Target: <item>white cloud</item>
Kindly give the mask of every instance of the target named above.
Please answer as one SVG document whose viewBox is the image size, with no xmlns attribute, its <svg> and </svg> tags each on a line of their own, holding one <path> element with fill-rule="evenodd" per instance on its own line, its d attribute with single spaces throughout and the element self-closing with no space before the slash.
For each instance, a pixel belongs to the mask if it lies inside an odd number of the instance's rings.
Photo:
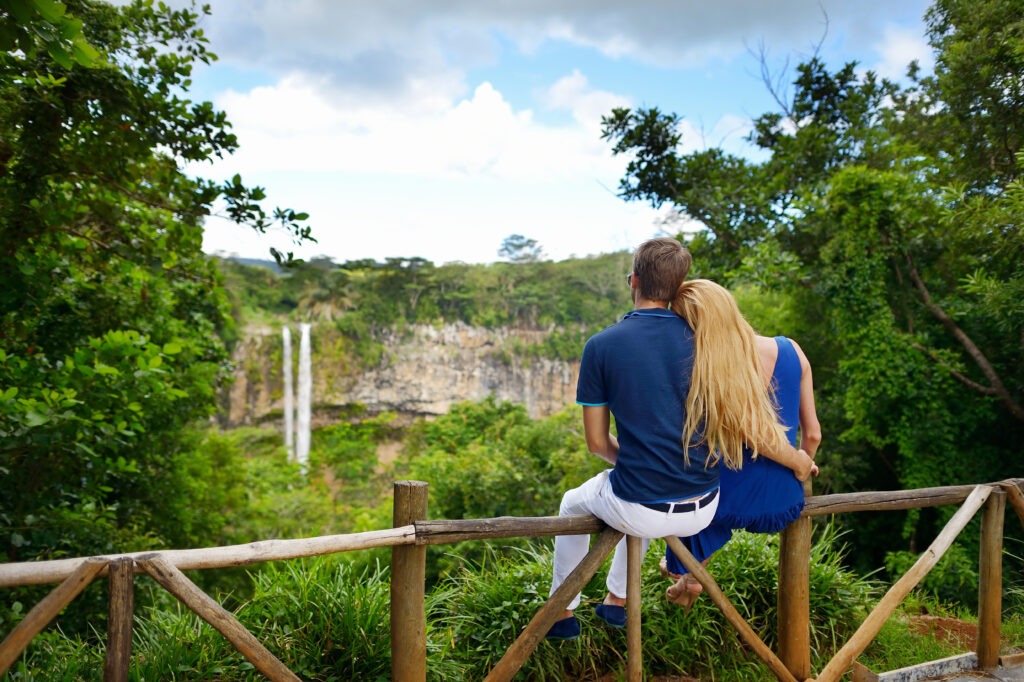
<svg viewBox="0 0 1024 682">
<path fill-rule="evenodd" d="M 571 74 L 560 79 L 540 96 L 540 100 L 551 109 L 570 111 L 575 122 L 583 128 L 587 135 L 592 135 L 596 141 L 600 129 L 601 119 L 617 107 L 629 107 L 632 103 L 624 96 L 592 89 L 587 78 L 577 69 Z"/>
<path fill-rule="evenodd" d="M 879 76 L 893 80 L 902 80 L 906 76 L 907 68 L 912 61 L 916 60 L 924 72 L 930 72 L 935 64 L 932 49 L 926 38 L 917 32 L 894 26 L 886 26 L 882 41 L 875 46 L 875 50 L 881 55 L 882 59 L 872 68 Z"/>
<path fill-rule="evenodd" d="M 617 68 L 654 81 L 644 92 L 666 111 L 680 111 L 683 152 L 719 146 L 734 154 L 748 154 L 749 113 L 721 109 L 712 114 L 674 109 L 677 100 L 694 107 L 723 92 L 714 63 L 749 57 L 748 46 L 759 41 L 782 53 L 814 46 L 828 26 L 844 28 L 839 43 L 876 46 L 883 65 L 904 67 L 915 47 L 912 32 L 893 29 L 877 38 L 895 10 L 889 0 L 807 0 L 639 1 L 625 4 L 618 0 L 436 0 L 431 2 L 330 0 L 218 0 L 204 27 L 230 78 L 242 73 L 255 76 L 258 87 L 242 88 L 225 79 L 213 99 L 231 120 L 242 147 L 233 157 L 196 170 L 209 178 L 235 174 L 267 187 L 274 203 L 308 211 L 320 244 L 298 250 L 301 257 L 325 254 L 335 259 L 421 256 L 436 261 L 492 261 L 503 239 L 513 232 L 537 239 L 552 259 L 629 248 L 658 232 L 663 214 L 641 203 L 626 204 L 614 194 L 628 159 L 611 156 L 609 143 L 600 139 L 600 119 L 616 106 L 635 106 L 633 85 L 607 76 Z M 278 238 L 254 240 L 247 231 L 211 223 L 204 248 L 257 256 L 270 245 L 290 249 Z M 505 74 L 502 60 L 517 49 L 519 71 Z M 688 80 L 683 67 L 700 65 L 707 77 Z M 219 87 L 214 66 L 206 87 Z M 547 59 L 554 51 L 569 58 L 557 63 Z"/>
<path fill-rule="evenodd" d="M 469 97 L 450 102 L 448 108 L 425 117 L 378 103 L 353 109 L 337 107 L 318 82 L 296 75 L 246 93 L 228 92 L 216 102 L 234 123 L 241 149 L 232 157 L 196 171 L 211 178 L 231 175 L 239 169 L 247 180 L 270 187 L 275 202 L 308 211 L 319 243 L 297 251 L 302 258 L 325 254 L 337 260 L 366 257 L 422 256 L 441 263 L 453 260 L 484 262 L 496 259 L 498 247 L 507 235 L 517 233 L 536 238 L 553 259 L 631 248 L 658 230 L 656 211 L 644 205 L 626 204 L 614 194 L 626 160 L 614 157 L 597 133 L 600 116 L 616 105 L 628 105 L 626 98 L 591 88 L 583 75 L 576 71 L 552 84 L 542 95 L 543 105 L 570 113 L 570 121 L 562 125 L 542 124 L 529 109 L 515 110 L 491 83 L 481 83 Z M 287 251 L 294 248 L 274 236 L 257 240 L 243 230 L 212 222 L 207 231 L 205 250 L 252 256 L 263 254 L 270 245 Z"/>
<path fill-rule="evenodd" d="M 542 98 L 548 106 L 569 111 L 574 124 L 561 127 L 540 124 L 529 109 L 515 110 L 490 83 L 480 83 L 470 97 L 449 103 L 448 109 L 426 116 L 382 104 L 349 109 L 335 106 L 318 82 L 298 76 L 288 77 L 275 86 L 259 87 L 248 93 L 227 92 L 215 103 L 227 113 L 241 144 L 240 152 L 220 166 L 243 166 L 253 171 L 290 170 L 356 172 L 439 177 L 452 175 L 479 174 L 510 180 L 538 182 L 587 172 L 619 170 L 619 164 L 609 164 L 610 152 L 597 133 L 601 116 L 615 106 L 629 105 L 624 97 L 590 89 L 585 78 L 577 72 L 556 82 Z"/>
</svg>

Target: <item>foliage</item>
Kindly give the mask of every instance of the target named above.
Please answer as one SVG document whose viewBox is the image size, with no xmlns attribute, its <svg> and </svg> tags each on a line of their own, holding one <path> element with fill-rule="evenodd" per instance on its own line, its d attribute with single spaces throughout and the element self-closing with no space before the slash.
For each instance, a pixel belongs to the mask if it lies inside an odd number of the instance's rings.
<svg viewBox="0 0 1024 682">
<path fill-rule="evenodd" d="M 550 554 L 529 549 L 517 554 L 490 554 L 477 566 L 465 566 L 436 589 L 449 597 L 445 611 L 430 615 L 435 628 L 447 628 L 453 641 L 451 656 L 465 666 L 465 679 L 483 679 L 547 597 L 551 575 Z M 729 679 L 761 680 L 768 673 L 760 663 L 752 661 L 710 600 L 701 598 L 688 614 L 665 601 L 664 590 L 669 584 L 658 575 L 656 547 L 645 558 L 643 566 L 643 658 L 648 674 L 711 674 Z M 820 658 L 834 652 L 859 624 L 858 616 L 876 595 L 876 588 L 842 568 L 842 553 L 832 529 L 822 529 L 815 542 L 811 560 L 812 602 L 812 640 Z M 603 627 L 593 615 L 591 604 L 605 594 L 603 569 L 584 588 L 584 604 L 577 612 L 583 634 L 576 642 L 542 643 L 525 664 L 521 675 L 530 680 L 584 679 L 624 668 L 626 643 L 624 633 Z M 752 625 L 771 646 L 775 641 L 775 596 L 778 553 L 777 537 L 742 533 L 714 558 L 710 570 L 742 615 L 754 617 Z"/>
<path fill-rule="evenodd" d="M 55 0 L 0 0 L 0 51 L 9 52 L 16 49 L 29 56 L 35 56 L 42 47 L 50 59 L 69 70 L 75 64 L 82 66 L 94 66 L 101 56 L 83 35 L 82 22 L 66 12 L 66 5 Z"/>
<path fill-rule="evenodd" d="M 408 434 L 401 470 L 413 479 L 429 481 L 430 513 L 437 518 L 486 518 L 500 516 L 531 516 L 557 514 L 557 501 L 570 475 L 577 479 L 593 470 L 578 471 L 573 456 L 586 450 L 580 431 L 582 421 L 576 409 L 541 420 L 529 420 L 524 406 L 487 399 L 478 403 L 465 402 L 453 405 L 448 413 L 431 421 L 419 422 Z M 588 454 L 589 461 L 598 459 Z"/>
<path fill-rule="evenodd" d="M 952 545 L 931 571 L 924 578 L 916 589 L 933 601 L 944 604 L 958 604 L 969 605 L 977 601 L 978 593 L 978 576 L 974 554 L 967 551 L 960 545 Z M 893 583 L 903 576 L 919 559 L 918 555 L 910 552 L 900 551 L 890 553 L 886 556 L 885 569 Z"/>
<path fill-rule="evenodd" d="M 333 518 L 349 518 L 357 508 L 377 505 L 385 497 L 392 480 L 389 469 L 382 467 L 378 459 L 378 445 L 392 433 L 388 425 L 394 418 L 395 414 L 383 413 L 373 417 L 343 421 L 313 431 L 310 456 L 311 469 L 322 474 L 333 503 Z"/>
<path fill-rule="evenodd" d="M 226 481 L 232 458 L 198 458 L 190 426 L 214 414 L 217 390 L 230 374 L 224 341 L 233 326 L 217 269 L 200 251 L 203 226 L 215 203 L 225 206 L 226 217 L 261 232 L 279 225 L 299 240 L 310 238 L 304 215 L 288 209 L 263 210 L 263 189 L 244 185 L 238 176 L 221 183 L 186 176 L 181 167 L 235 151 L 237 143 L 222 112 L 186 97 L 193 65 L 215 59 L 198 24 L 208 9 L 175 9 L 143 0 L 119 6 L 89 1 L 4 0 L 0 12 L 0 144 L 0 473 L 0 561 L 123 551 L 217 536 L 218 509 L 235 505 L 240 493 Z"/>
<path fill-rule="evenodd" d="M 535 262 L 542 259 L 543 254 L 542 249 L 536 240 L 528 238 L 519 234 L 512 234 L 504 240 L 498 252 L 499 257 L 514 263 Z"/>
<path fill-rule="evenodd" d="M 261 233 L 278 225 L 300 240 L 310 238 L 305 215 L 287 208 L 264 212 L 262 188 L 186 177 L 182 165 L 233 152 L 237 143 L 222 112 L 186 98 L 192 66 L 213 60 L 199 25 L 206 8 L 175 9 L 140 1 L 121 6 L 92 1 L 0 0 L 0 191 L 0 561 L 247 541 L 382 528 L 389 510 L 375 448 L 390 430 L 388 415 L 355 417 L 314 433 L 311 478 L 303 478 L 272 429 L 218 432 L 198 427 L 213 414 L 239 320 L 293 318 L 325 324 L 345 372 L 385 362 L 383 339 L 416 324 L 464 324 L 535 331 L 537 343 L 511 343 L 495 352 L 508 362 L 577 358 L 584 339 L 628 310 L 628 253 L 545 262 L 530 240 L 508 242 L 514 263 L 436 265 L 420 258 L 334 262 L 324 259 L 269 269 L 207 259 L 200 251 L 202 228 L 215 206 Z M 812 359 L 826 438 L 819 486 L 832 490 L 918 487 L 1020 476 L 1012 457 L 1024 427 L 1021 329 L 1024 322 L 1024 188 L 1021 184 L 1021 14 L 1008 0 L 938 0 L 927 15 L 937 72 L 922 78 L 913 64 L 905 86 L 847 65 L 834 70 L 816 57 L 796 68 L 793 98 L 754 120 L 751 139 L 764 153 L 757 163 L 713 149 L 683 154 L 677 116 L 652 109 L 614 110 L 603 130 L 615 152 L 632 156 L 620 189 L 626 199 L 673 205 L 705 226 L 684 238 L 696 256 L 694 273 L 728 283 L 759 332 L 793 335 Z M 412 427 L 396 472 L 430 481 L 432 516 L 452 518 L 554 514 L 559 495 L 605 465 L 585 451 L 576 408 L 536 422 L 519 406 L 490 399 Z M 253 583 L 238 570 L 196 577 L 309 679 L 387 678 L 386 579 L 372 550 L 356 561 L 316 560 L 263 567 Z M 463 544 L 429 560 L 437 586 L 428 601 L 431 676 L 475 679 L 544 599 L 551 566 L 539 543 Z M 897 573 L 948 514 L 926 509 L 902 515 L 903 524 L 858 517 L 855 557 L 838 548 L 834 530 L 820 532 L 811 565 L 814 657 L 819 664 L 852 628 L 875 587 L 849 573 L 847 563 L 875 567 L 892 548 L 885 565 Z M 665 604 L 653 553 L 644 563 L 645 658 L 660 672 L 725 672 L 732 680 L 765 677 L 705 598 L 688 614 Z M 217 634 L 142 580 L 139 679 L 174 675 L 183 679 L 256 679 L 256 674 Z M 97 679 L 106 597 L 98 582 L 60 617 L 60 630 L 39 637 L 11 674 L 13 679 Z M 717 579 L 768 641 L 774 641 L 776 538 L 741 534 L 710 565 Z M 621 668 L 625 645 L 620 633 L 600 629 L 585 607 L 581 641 L 541 647 L 527 667 L 529 679 L 563 679 Z M 925 583 L 922 599 L 966 599 L 976 581 L 971 537 Z M 11 629 L 45 591 L 11 589 L 0 631 Z M 1020 606 L 1020 585 L 1010 585 L 1007 604 Z M 601 574 L 585 589 L 592 597 L 604 591 Z M 898 622 L 882 656 L 904 637 Z M 1019 542 L 1020 529 L 1010 527 L 1006 543 Z"/>
<path fill-rule="evenodd" d="M 632 305 L 623 279 L 632 258 L 625 252 L 554 262 L 541 261 L 471 265 L 456 262 L 438 266 L 422 258 L 348 261 L 338 264 L 323 258 L 300 264 L 283 271 L 229 260 L 218 261 L 225 278 L 231 283 L 230 292 L 237 315 L 287 315 L 304 320 L 334 321 L 346 325 L 346 331 L 373 334 L 404 325 L 461 322 L 474 326 L 536 329 L 585 327 L 595 331 L 613 322 Z"/>
</svg>

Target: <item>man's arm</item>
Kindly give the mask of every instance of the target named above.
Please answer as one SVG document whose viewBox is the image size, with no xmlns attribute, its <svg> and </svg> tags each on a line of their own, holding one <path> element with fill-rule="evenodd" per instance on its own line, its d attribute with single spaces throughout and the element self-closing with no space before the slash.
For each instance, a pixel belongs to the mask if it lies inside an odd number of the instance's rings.
<svg viewBox="0 0 1024 682">
<path fill-rule="evenodd" d="M 613 465 L 616 463 L 619 449 L 618 441 L 610 432 L 610 412 L 607 405 L 599 406 L 583 406 L 583 420 L 586 443 L 589 451 Z"/>
<path fill-rule="evenodd" d="M 818 472 L 818 467 L 807 453 L 801 450 L 797 450 L 792 444 L 786 442 L 784 450 L 776 452 L 771 452 L 764 450 L 759 451 L 761 455 L 788 468 L 793 469 L 793 473 L 797 476 L 797 480 L 806 480 Z"/>
<path fill-rule="evenodd" d="M 758 448 L 758 453 L 792 470 L 798 480 L 805 481 L 818 472 L 818 467 L 804 450 L 795 448 L 787 442 L 781 450 Z"/>
</svg>

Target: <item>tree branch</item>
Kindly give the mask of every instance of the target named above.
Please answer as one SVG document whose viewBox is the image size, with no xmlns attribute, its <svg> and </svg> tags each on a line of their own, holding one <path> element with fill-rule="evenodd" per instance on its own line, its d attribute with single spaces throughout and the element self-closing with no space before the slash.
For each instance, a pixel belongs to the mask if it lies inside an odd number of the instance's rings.
<svg viewBox="0 0 1024 682">
<path fill-rule="evenodd" d="M 927 355 L 937 364 L 947 369 L 953 377 L 974 391 L 984 395 L 994 396 L 998 394 L 995 389 L 989 386 L 984 385 L 974 381 L 955 369 L 950 365 L 942 360 L 934 353 L 931 350 L 920 344 L 915 342 L 912 346 Z"/>
<path fill-rule="evenodd" d="M 910 278 L 918 290 L 925 306 L 940 323 L 961 345 L 967 353 L 971 357 L 988 380 L 990 386 L 982 393 L 997 396 L 1013 417 L 1024 422 L 1024 407 L 1014 400 L 1005 386 L 994 368 L 983 353 L 972 340 L 941 307 L 932 300 L 930 293 L 920 276 L 909 253 L 906 258 Z"/>
<path fill-rule="evenodd" d="M 104 252 L 121 260 L 126 262 L 139 264 L 135 260 L 119 252 L 117 248 L 85 233 L 68 226 L 51 226 L 50 230 L 63 233 L 86 240 Z M 184 270 L 177 266 L 165 268 L 166 270 L 182 277 L 198 283 L 211 284 L 210 280 L 206 278 Z"/>
</svg>

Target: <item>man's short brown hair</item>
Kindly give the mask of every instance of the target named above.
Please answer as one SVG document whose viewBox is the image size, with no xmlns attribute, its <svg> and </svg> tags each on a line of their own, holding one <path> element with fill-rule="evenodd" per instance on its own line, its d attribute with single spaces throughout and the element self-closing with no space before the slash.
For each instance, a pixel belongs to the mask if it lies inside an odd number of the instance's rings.
<svg viewBox="0 0 1024 682">
<path fill-rule="evenodd" d="M 644 298 L 652 301 L 669 302 L 674 299 L 679 287 L 685 279 L 692 263 L 692 255 L 677 239 L 665 237 L 651 239 L 641 244 L 635 251 L 632 270 L 639 280 L 638 286 L 640 295 Z"/>
</svg>

